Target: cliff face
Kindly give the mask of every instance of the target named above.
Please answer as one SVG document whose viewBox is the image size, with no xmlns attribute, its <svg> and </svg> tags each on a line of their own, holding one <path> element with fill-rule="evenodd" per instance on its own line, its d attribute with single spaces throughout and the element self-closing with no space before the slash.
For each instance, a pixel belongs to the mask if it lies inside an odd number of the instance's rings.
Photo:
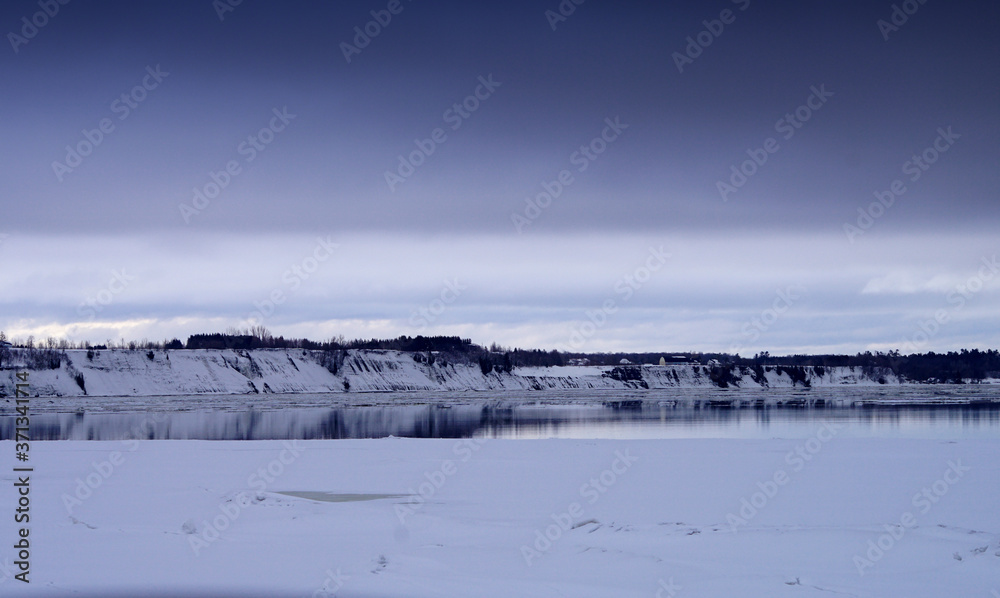
<svg viewBox="0 0 1000 598">
<path fill-rule="evenodd" d="M 89 357 L 86 350 L 69 350 L 60 368 L 28 370 L 31 396 L 136 396 L 214 394 L 410 391 L 536 389 L 615 389 L 724 387 L 733 388 L 898 384 L 899 380 L 890 372 L 864 371 L 860 368 L 713 368 L 691 365 L 663 366 L 602 366 L 534 367 L 516 368 L 511 372 L 482 373 L 478 365 L 446 362 L 443 358 L 430 365 L 424 355 L 393 351 L 353 350 L 344 352 L 334 367 L 322 352 L 295 349 L 241 350 L 192 350 L 156 351 L 102 350 Z M 0 374 L 0 394 L 14 395 L 15 370 L 5 369 Z"/>
</svg>

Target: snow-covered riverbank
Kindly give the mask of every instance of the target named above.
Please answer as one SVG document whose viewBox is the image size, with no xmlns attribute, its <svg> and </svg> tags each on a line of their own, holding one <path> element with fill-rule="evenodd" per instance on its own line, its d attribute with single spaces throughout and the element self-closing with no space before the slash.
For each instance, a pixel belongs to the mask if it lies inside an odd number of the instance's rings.
<svg viewBox="0 0 1000 598">
<path fill-rule="evenodd" d="M 794 368 L 768 367 L 756 372 L 749 368 L 717 369 L 696 365 L 640 366 L 615 367 L 605 366 L 526 367 L 483 373 L 477 364 L 455 363 L 440 358 L 430 364 L 425 355 L 395 351 L 361 350 L 346 351 L 336 369 L 323 366 L 321 352 L 288 349 L 242 350 L 188 350 L 154 351 L 104 350 L 91 353 L 81 350 L 66 350 L 67 358 L 58 369 L 31 370 L 31 394 L 41 396 L 142 396 L 212 394 L 356 392 L 600 389 L 716 388 L 721 385 L 744 388 L 777 388 L 896 384 L 900 383 L 889 370 L 854 368 Z M 0 392 L 13 396 L 15 370 L 7 369 L 0 373 Z"/>
<path fill-rule="evenodd" d="M 30 585 L 12 579 L 15 558 L 9 547 L 0 552 L 0 594 L 26 596 L 114 595 L 115 590 L 143 595 L 246 595 L 459 597 L 474 596 L 686 596 L 719 597 L 830 596 L 983 597 L 1000 588 L 1000 516 L 993 499 L 1000 493 L 1000 440 L 943 441 L 838 438 L 836 428 L 819 428 L 811 439 L 603 441 L 405 440 L 210 442 L 195 441 L 51 442 L 32 445 Z M 5 484 L 9 493 L 14 446 L 0 441 Z M 14 543 L 14 518 L 4 514 L 0 528 L 5 547 Z"/>
</svg>

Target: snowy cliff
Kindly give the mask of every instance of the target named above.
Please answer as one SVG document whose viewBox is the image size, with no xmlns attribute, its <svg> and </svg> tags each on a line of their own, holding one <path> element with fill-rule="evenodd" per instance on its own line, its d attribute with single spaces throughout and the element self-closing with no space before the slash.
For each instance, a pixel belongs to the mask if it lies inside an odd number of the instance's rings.
<svg viewBox="0 0 1000 598">
<path fill-rule="evenodd" d="M 340 353 L 335 361 L 322 352 L 297 349 L 263 349 L 259 350 L 187 350 L 155 351 L 103 350 L 99 351 L 69 350 L 58 369 L 30 369 L 29 383 L 31 396 L 132 396 L 216 394 L 411 391 L 458 391 L 576 389 L 634 389 L 718 387 L 739 388 L 896 384 L 900 381 L 889 371 L 864 371 L 860 368 L 795 368 L 771 366 L 761 368 L 711 367 L 697 365 L 524 367 L 484 374 L 477 364 L 455 363 L 444 358 L 429 360 L 426 354 L 373 350 L 351 350 Z M 6 365 L 0 376 L 0 394 L 14 395 L 16 370 Z"/>
</svg>

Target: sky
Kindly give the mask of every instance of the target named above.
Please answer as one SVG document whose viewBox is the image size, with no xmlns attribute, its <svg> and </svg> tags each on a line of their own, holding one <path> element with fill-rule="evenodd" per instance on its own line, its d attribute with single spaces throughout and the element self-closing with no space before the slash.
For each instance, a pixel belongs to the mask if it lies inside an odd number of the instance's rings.
<svg viewBox="0 0 1000 598">
<path fill-rule="evenodd" d="M 261 324 L 276 335 L 322 339 L 444 334 L 508 346 L 579 351 L 689 351 L 787 354 L 900 350 L 905 353 L 1000 347 L 1000 201 L 1000 5 L 986 1 L 824 2 L 741 0 L 698 2 L 511 1 L 502 3 L 393 1 L 337 2 L 192 1 L 106 2 L 15 0 L 0 5 L 0 110 L 0 328 L 10 337 L 158 340 Z"/>
</svg>

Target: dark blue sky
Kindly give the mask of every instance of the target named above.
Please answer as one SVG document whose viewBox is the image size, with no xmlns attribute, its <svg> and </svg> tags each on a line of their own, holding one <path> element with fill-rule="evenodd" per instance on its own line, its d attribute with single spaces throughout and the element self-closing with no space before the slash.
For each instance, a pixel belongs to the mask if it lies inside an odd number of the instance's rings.
<svg viewBox="0 0 1000 598">
<path fill-rule="evenodd" d="M 809 350 L 898 346 L 939 308 L 954 309 L 947 297 L 997 250 L 1000 75 L 1000 6 L 985 2 L 926 2 L 885 38 L 877 22 L 892 19 L 893 2 L 584 2 L 553 30 L 546 15 L 558 2 L 459 3 L 408 2 L 348 64 L 341 48 L 389 2 L 242 2 L 220 20 L 211 0 L 193 2 L 71 2 L 47 19 L 36 2 L 14 1 L 0 8 L 7 44 L 0 54 L 3 158 L 2 282 L 21 289 L 5 298 L 0 323 L 10 331 L 77 338 L 181 335 L 245 322 L 255 302 L 277 288 L 288 296 L 265 322 L 278 333 L 412 334 L 418 311 L 436 300 L 448 276 L 469 279 L 470 288 L 419 331 L 468 334 L 479 340 L 562 348 L 591 311 L 610 298 L 618 309 L 586 339 L 586 347 Z M 997 346 L 997 278 L 991 279 L 922 347 Z M 648 249 L 663 244 L 686 261 L 671 263 L 626 299 L 614 284 L 643 264 Z M 295 289 L 282 274 L 311 255 L 317 235 L 340 239 L 338 253 Z M 765 328 L 752 323 L 792 283 L 812 291 Z M 112 270 L 128 266 L 137 278 L 99 310 L 79 307 L 107 287 Z M 439 128 L 440 138 L 405 179 L 390 186 L 386 178 Z M 111 128 L 78 166 L 67 169 L 67 145 L 86 150 L 104 118 Z M 543 210 L 525 205 L 565 172 L 569 182 Z M 679 72 L 675 57 L 700 35 L 711 42 Z M 897 179 L 906 189 L 883 211 L 870 204 Z M 723 192 L 734 168 L 753 173 L 734 192 Z M 45 24 L 21 44 L 23 17 Z M 195 199 L 195 188 L 212 195 L 212 183 L 226 182 L 216 198 Z M 719 35 L 702 32 L 727 10 Z M 41 243 L 54 248 L 46 259 L 28 249 Z M 797 109 L 806 122 L 778 124 Z M 907 164 L 929 150 L 932 164 Z M 475 107 L 457 119 L 454 103 Z M 605 119 L 628 126 L 612 134 Z M 479 78 L 500 84 L 487 92 Z M 810 99 L 816 88 L 833 94 Z"/>
</svg>

